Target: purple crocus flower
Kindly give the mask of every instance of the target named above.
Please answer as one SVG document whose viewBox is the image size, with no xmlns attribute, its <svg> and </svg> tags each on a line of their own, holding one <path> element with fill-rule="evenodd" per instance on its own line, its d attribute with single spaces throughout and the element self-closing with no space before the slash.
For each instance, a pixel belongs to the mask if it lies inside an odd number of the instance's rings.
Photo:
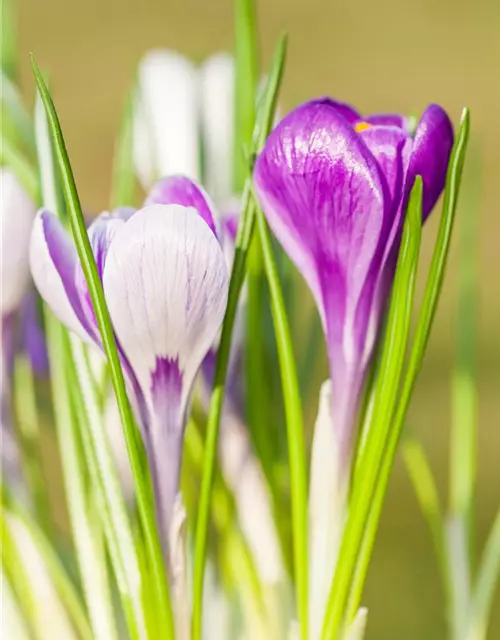
<svg viewBox="0 0 500 640">
<path fill-rule="evenodd" d="M 429 105 L 412 135 L 407 120 L 400 115 L 376 115 L 363 118 L 350 106 L 323 97 L 304 104 L 287 115 L 272 132 L 255 165 L 255 186 L 270 227 L 308 283 L 318 308 L 327 340 L 333 398 L 333 418 L 341 459 L 348 459 L 357 407 L 365 375 L 374 346 L 382 314 L 392 285 L 407 198 L 416 176 L 421 174 L 423 181 L 423 218 L 428 216 L 443 188 L 453 139 L 453 129 L 447 114 L 438 105 Z"/>
<path fill-rule="evenodd" d="M 227 270 L 222 250 L 213 230 L 213 219 L 208 225 L 198 209 L 186 206 L 153 204 L 139 210 L 121 209 L 100 215 L 88 229 L 108 308 L 119 345 L 119 351 L 136 407 L 138 420 L 146 448 L 155 486 L 159 523 L 164 543 L 168 544 L 175 500 L 178 493 L 183 436 L 190 395 L 196 374 L 220 327 L 225 311 L 228 288 Z M 101 346 L 101 340 L 88 290 L 74 245 L 56 216 L 45 209 L 37 214 L 32 234 L 30 252 L 31 269 L 35 283 L 42 296 L 63 323 L 86 342 Z"/>
</svg>

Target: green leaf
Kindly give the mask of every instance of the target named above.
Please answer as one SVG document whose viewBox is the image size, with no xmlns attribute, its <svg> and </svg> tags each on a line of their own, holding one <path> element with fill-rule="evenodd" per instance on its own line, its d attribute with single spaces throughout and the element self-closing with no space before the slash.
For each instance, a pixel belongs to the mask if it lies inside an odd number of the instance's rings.
<svg viewBox="0 0 500 640">
<path fill-rule="evenodd" d="M 26 158 L 9 140 L 4 137 L 2 132 L 0 143 L 0 164 L 9 168 L 16 177 L 31 199 L 35 202 L 39 202 L 39 185 L 37 176 L 32 164 Z"/>
<path fill-rule="evenodd" d="M 142 468 L 140 451 L 137 445 L 136 428 L 129 402 L 112 326 L 96 264 L 87 233 L 77 190 L 63 136 L 53 101 L 32 55 L 30 56 L 37 85 L 45 108 L 64 193 L 74 240 L 88 287 L 104 350 L 109 365 L 110 375 L 115 393 L 127 445 L 135 486 L 135 493 L 152 573 L 151 580 L 156 597 L 159 628 L 167 638 L 173 638 L 173 619 L 169 591 L 164 568 L 162 552 L 156 526 L 153 498 L 151 492 L 151 483 L 148 483 Z"/>
<path fill-rule="evenodd" d="M 1 15 L 2 33 L 0 53 L 1 70 L 12 80 L 16 80 L 18 72 L 17 27 L 12 0 L 2 0 L 1 7 Z"/>
<path fill-rule="evenodd" d="M 421 510 L 428 524 L 444 584 L 447 582 L 447 559 L 446 555 L 444 522 L 434 477 L 427 458 L 421 444 L 415 438 L 406 438 L 402 445 L 402 455 Z"/>
<path fill-rule="evenodd" d="M 133 160 L 133 96 L 132 93 L 127 97 L 123 115 L 121 129 L 116 143 L 113 170 L 113 182 L 111 200 L 111 209 L 122 206 L 133 206 L 135 201 L 135 188 L 136 184 Z"/>
<path fill-rule="evenodd" d="M 382 467 L 373 498 L 372 509 L 364 536 L 363 544 L 350 597 L 349 616 L 353 615 L 359 605 L 367 569 L 377 530 L 389 478 L 404 422 L 416 379 L 421 366 L 441 291 L 449 250 L 455 213 L 459 192 L 469 133 L 469 111 L 465 109 L 462 116 L 458 133 L 451 155 L 448 168 L 441 219 L 436 243 L 422 303 L 418 318 L 416 331 L 390 431 L 385 454 L 382 461 Z"/>
<path fill-rule="evenodd" d="M 418 176 L 411 193 L 402 238 L 382 349 L 380 368 L 375 383 L 375 394 L 372 415 L 365 446 L 359 450 L 361 458 L 356 463 L 357 469 L 349 507 L 349 515 L 345 527 L 332 586 L 327 607 L 322 636 L 323 640 L 333 640 L 337 638 L 346 613 L 349 617 L 344 621 L 349 625 L 359 606 L 349 605 L 349 611 L 346 610 L 352 582 L 355 577 L 359 554 L 362 550 L 364 533 L 369 517 L 377 480 L 382 463 L 392 416 L 395 408 L 410 328 L 410 322 L 420 245 L 422 209 L 422 180 Z M 355 581 L 363 584 L 364 573 Z"/>
<path fill-rule="evenodd" d="M 236 240 L 235 255 L 229 285 L 228 301 L 216 363 L 213 388 L 208 415 L 203 472 L 196 525 L 194 554 L 192 640 L 200 640 L 202 628 L 202 600 L 207 548 L 207 539 L 210 511 L 212 488 L 214 478 L 220 420 L 224 399 L 227 369 L 231 343 L 231 337 L 240 294 L 246 271 L 246 263 L 255 221 L 255 208 L 251 193 L 250 179 L 247 182 L 243 197 L 242 216 Z M 274 57 L 263 101 L 263 116 L 255 136 L 260 146 L 267 136 L 272 123 L 282 76 L 287 40 L 283 38 L 279 44 Z"/>
<path fill-rule="evenodd" d="M 234 189 L 236 193 L 241 193 L 245 184 L 248 171 L 245 151 L 251 148 L 255 122 L 255 109 L 259 70 L 256 13 L 255 0 L 238 0 L 234 3 L 235 17 L 235 39 L 234 43 L 236 72 L 235 103 L 234 162 Z"/>
<path fill-rule="evenodd" d="M 78 426 L 71 403 L 70 390 L 66 373 L 69 352 L 66 332 L 45 306 L 45 328 L 51 378 L 52 401 L 69 517 L 85 599 L 87 605 L 93 637 L 103 639 L 116 637 L 114 614 L 111 604 L 103 546 L 96 536 L 96 513 L 89 498 L 87 478 L 78 430 Z M 59 213 L 54 161 L 48 136 L 43 116 L 39 111 L 36 129 L 38 137 L 37 148 L 40 152 L 39 162 L 45 162 L 41 185 L 44 205 L 49 206 L 55 213 Z"/>
<path fill-rule="evenodd" d="M 479 177 L 475 176 L 474 187 L 464 191 L 469 194 L 458 213 L 459 250 L 458 273 L 458 302 L 455 314 L 455 361 L 452 380 L 452 414 L 450 439 L 450 514 L 452 518 L 460 520 L 466 541 L 470 565 L 472 561 L 474 494 L 476 475 L 478 405 L 476 375 L 477 312 L 478 300 L 478 243 L 477 238 L 479 217 L 477 213 Z"/>
<path fill-rule="evenodd" d="M 18 89 L 11 78 L 2 69 L 1 76 L 1 80 L 2 92 L 1 97 L 2 119 L 2 137 L 8 139 L 14 147 L 19 143 L 24 145 L 26 151 L 34 151 L 35 144 L 35 140 L 32 121 L 24 105 L 22 97 Z"/>
<path fill-rule="evenodd" d="M 264 260 L 264 266 L 270 291 L 271 305 L 277 343 L 285 408 L 288 442 L 291 490 L 293 548 L 296 589 L 301 636 L 305 640 L 308 636 L 308 559 L 307 536 L 307 467 L 300 390 L 290 329 L 270 237 L 270 233 L 262 211 L 257 209 L 257 222 Z"/>
</svg>

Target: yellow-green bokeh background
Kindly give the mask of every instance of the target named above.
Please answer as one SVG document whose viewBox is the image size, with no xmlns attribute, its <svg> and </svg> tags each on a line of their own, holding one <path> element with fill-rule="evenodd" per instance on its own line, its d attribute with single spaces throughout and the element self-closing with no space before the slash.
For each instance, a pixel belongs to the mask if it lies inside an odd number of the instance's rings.
<svg viewBox="0 0 500 640">
<path fill-rule="evenodd" d="M 473 128 L 472 147 L 473 162 L 469 165 L 468 182 L 478 193 L 476 205 L 467 213 L 478 217 L 480 238 L 479 353 L 480 422 L 478 480 L 478 543 L 482 541 L 500 500 L 500 150 L 500 5 L 498 0 L 383 0 L 377 3 L 366 0 L 261 0 L 259 7 L 263 61 L 267 62 L 279 34 L 286 29 L 291 37 L 282 101 L 285 109 L 312 96 L 328 94 L 357 105 L 362 111 L 419 111 L 431 100 L 445 105 L 456 123 L 463 105 L 471 107 Z M 41 67 L 50 73 L 52 87 L 85 209 L 97 211 L 107 207 L 113 139 L 119 124 L 123 101 L 141 54 L 151 47 L 172 47 L 198 60 L 219 49 L 232 47 L 232 9 L 231 0 L 86 0 L 19 0 L 19 45 L 23 56 L 23 83 L 28 96 L 34 93 L 26 53 L 33 50 Z M 445 638 L 442 597 L 429 539 L 400 461 L 394 473 L 364 599 L 370 610 L 368 638 L 372 640 L 429 640 Z M 411 409 L 409 427 L 424 440 L 444 498 L 447 478 L 447 442 L 450 413 L 450 387 L 456 254 L 453 249 L 443 297 L 424 370 Z M 500 638 L 500 604 L 497 598 L 490 639 Z M 435 220 L 426 227 L 424 253 L 424 267 L 436 227 Z M 472 174 L 479 165 L 481 174 L 479 184 Z"/>
</svg>

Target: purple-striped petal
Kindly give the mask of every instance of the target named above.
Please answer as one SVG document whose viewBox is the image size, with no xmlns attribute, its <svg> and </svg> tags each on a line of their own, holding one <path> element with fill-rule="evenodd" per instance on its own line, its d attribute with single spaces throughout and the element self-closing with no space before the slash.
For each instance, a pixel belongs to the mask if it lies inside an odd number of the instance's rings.
<svg viewBox="0 0 500 640">
<path fill-rule="evenodd" d="M 36 216 L 32 231 L 30 245 L 30 266 L 33 279 L 40 294 L 61 322 L 86 342 L 93 342 L 94 330 L 89 324 L 82 308 L 80 295 L 75 282 L 75 271 L 78 258 L 75 247 L 63 228 L 58 218 L 48 210 L 40 210 Z"/>
<path fill-rule="evenodd" d="M 159 517 L 163 532 L 168 531 L 168 523 L 172 510 L 171 499 L 177 488 L 185 414 L 194 379 L 203 359 L 210 348 L 219 330 L 225 312 L 228 284 L 227 269 L 219 242 L 208 226 L 193 209 L 175 205 L 156 205 L 148 206 L 138 212 L 118 230 L 109 249 L 103 275 L 104 290 L 114 328 L 122 349 L 137 379 L 149 416 L 146 445 L 157 485 L 157 498 L 161 501 Z"/>
<path fill-rule="evenodd" d="M 201 186 L 186 176 L 177 175 L 163 178 L 156 183 L 150 192 L 144 206 L 156 204 L 166 205 L 173 204 L 194 208 L 202 219 L 206 222 L 214 234 L 218 236 L 218 230 L 217 217 L 215 213 L 215 207 L 210 197 Z"/>
<path fill-rule="evenodd" d="M 447 114 L 439 105 L 431 104 L 426 109 L 417 126 L 414 137 L 413 151 L 410 161 L 407 179 L 407 192 L 412 188 L 416 175 L 422 175 L 424 189 L 423 196 L 423 217 L 424 221 L 433 209 L 445 185 L 447 169 L 454 138 L 453 127 Z"/>
<path fill-rule="evenodd" d="M 100 279 L 102 280 L 107 254 L 111 243 L 117 232 L 131 217 L 135 213 L 135 209 L 128 207 L 121 207 L 110 213 L 105 212 L 98 216 L 88 228 L 88 235 L 96 263 Z M 101 341 L 93 306 L 84 273 L 80 261 L 77 259 L 75 267 L 75 285 L 80 299 L 82 310 L 86 320 L 87 325 L 92 328 L 92 334 L 99 345 Z"/>
</svg>

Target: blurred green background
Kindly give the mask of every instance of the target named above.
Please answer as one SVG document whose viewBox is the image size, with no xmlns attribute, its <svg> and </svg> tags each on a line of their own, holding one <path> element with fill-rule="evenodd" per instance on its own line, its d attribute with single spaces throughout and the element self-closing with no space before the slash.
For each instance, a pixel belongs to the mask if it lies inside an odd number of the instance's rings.
<svg viewBox="0 0 500 640">
<path fill-rule="evenodd" d="M 363 112 L 382 111 L 420 112 L 429 101 L 442 103 L 457 123 L 463 105 L 470 106 L 472 114 L 472 138 L 462 203 L 468 215 L 478 217 L 480 263 L 478 373 L 480 412 L 477 515 L 480 544 L 500 502 L 500 199 L 498 192 L 500 177 L 500 3 L 496 0 L 386 0 L 375 4 L 366 0 L 270 0 L 259 2 L 263 63 L 267 63 L 279 33 L 289 31 L 289 55 L 282 97 L 284 110 L 308 98 L 326 94 L 354 104 Z M 48 71 L 85 209 L 96 212 L 107 207 L 111 173 L 111 158 L 124 100 L 140 56 L 151 47 L 174 48 L 198 60 L 217 50 L 232 47 L 232 5 L 230 0 L 185 0 L 160 2 L 151 0 L 19 0 L 19 36 L 25 94 L 33 96 L 33 83 L 28 65 L 27 52 L 33 50 L 41 67 Z M 441 589 L 426 527 L 419 512 L 403 466 L 399 460 L 393 476 L 364 600 L 370 611 L 367 639 L 396 640 L 439 639 L 446 638 Z M 424 441 L 444 499 L 447 480 L 447 448 L 450 412 L 450 380 L 454 332 L 456 244 L 452 252 L 444 293 L 425 364 L 411 408 L 408 427 Z M 426 226 L 422 265 L 424 273 L 437 222 L 436 217 Z M 497 597 L 489 638 L 500 638 L 500 601 Z"/>
</svg>

